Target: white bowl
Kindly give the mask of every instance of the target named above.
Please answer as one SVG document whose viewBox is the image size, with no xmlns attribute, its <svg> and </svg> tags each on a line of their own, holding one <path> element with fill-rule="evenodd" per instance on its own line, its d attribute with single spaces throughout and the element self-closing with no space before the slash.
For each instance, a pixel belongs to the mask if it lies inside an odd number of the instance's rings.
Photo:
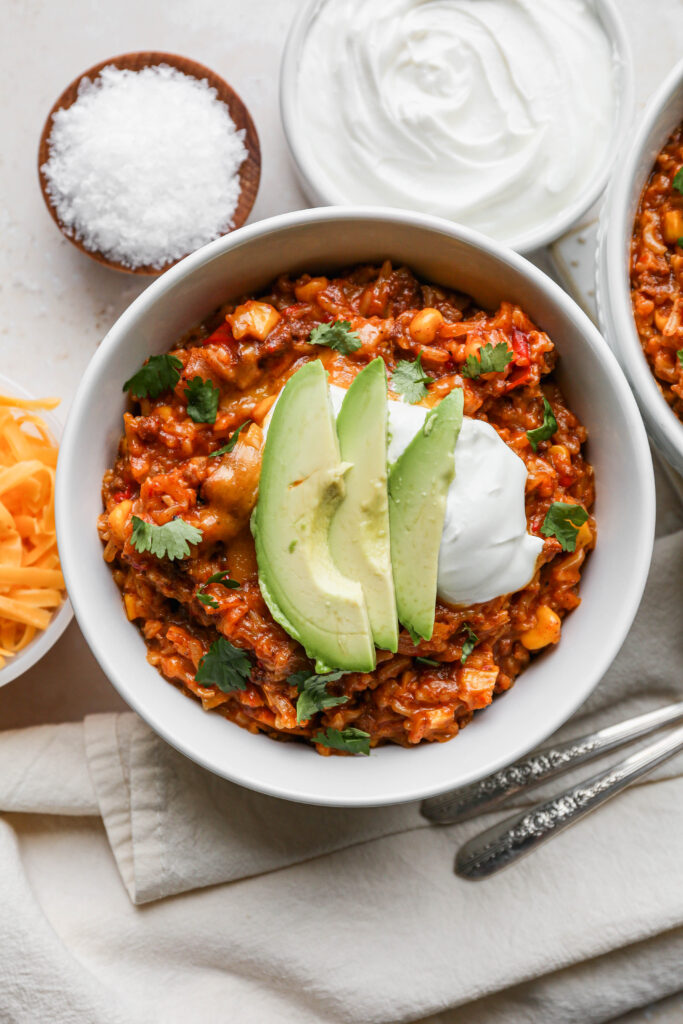
<svg viewBox="0 0 683 1024">
<path fill-rule="evenodd" d="M 672 131 L 683 119 L 683 61 L 682 59 L 664 81 L 648 105 L 632 144 L 621 160 L 607 195 L 600 222 L 596 289 L 600 324 L 607 340 L 615 352 L 629 379 L 653 443 L 679 473 L 683 473 L 683 422 L 676 416 L 661 392 L 642 348 L 635 324 L 630 297 L 629 256 L 633 224 L 641 193 L 656 158 Z"/>
<path fill-rule="evenodd" d="M 79 386 L 62 442 L 57 481 L 57 518 L 63 566 L 79 624 L 98 661 L 125 700 L 173 746 L 215 773 L 256 790 L 297 801 L 342 806 L 381 805 L 432 795 L 480 778 L 515 759 L 546 738 L 572 714 L 594 688 L 620 648 L 638 607 L 650 562 L 654 523 L 653 473 L 646 435 L 630 390 L 616 360 L 588 318 L 558 286 L 522 258 L 481 235 L 438 218 L 389 209 L 343 207 L 293 212 L 245 227 L 185 258 L 138 297 L 102 341 Z M 412 266 L 423 278 L 461 289 L 489 308 L 505 298 L 519 303 L 555 341 L 562 358 L 558 376 L 571 406 L 591 431 L 589 455 L 596 468 L 599 542 L 587 565 L 581 587 L 582 605 L 567 618 L 560 645 L 534 661 L 514 686 L 450 743 L 425 745 L 413 750 L 388 745 L 359 758 L 320 758 L 308 745 L 278 742 L 245 731 L 184 696 L 145 661 L 146 647 L 138 630 L 126 620 L 118 590 L 104 561 L 95 523 L 101 510 L 101 478 L 115 456 L 124 408 L 122 384 L 146 355 L 167 351 L 182 334 L 230 296 L 257 292 L 282 271 L 321 270 L 387 258 Z"/>
<path fill-rule="evenodd" d="M 46 629 L 38 634 L 22 651 L 7 660 L 0 670 L 0 688 L 20 676 L 38 662 L 51 648 L 61 636 L 73 617 L 73 610 L 67 597 L 51 619 Z M 7 377 L 0 375 L 0 393 L 23 398 L 32 399 L 36 397 Z M 38 410 L 38 414 L 43 418 L 58 442 L 62 432 L 61 424 L 55 416 L 42 410 Z"/>
<path fill-rule="evenodd" d="M 634 104 L 634 78 L 630 42 L 615 0 L 591 0 L 613 48 L 617 101 L 611 141 L 601 162 L 579 196 L 537 228 L 499 241 L 521 253 L 529 253 L 551 243 L 576 223 L 596 201 L 604 190 L 618 150 L 632 123 Z M 297 91 L 302 48 L 311 22 L 321 4 L 321 0 L 306 0 L 300 8 L 291 26 L 283 54 L 280 73 L 280 107 L 283 129 L 301 186 L 309 199 L 316 206 L 346 204 L 346 197 L 333 191 L 314 160 L 306 143 L 306 126 L 299 123 Z"/>
</svg>

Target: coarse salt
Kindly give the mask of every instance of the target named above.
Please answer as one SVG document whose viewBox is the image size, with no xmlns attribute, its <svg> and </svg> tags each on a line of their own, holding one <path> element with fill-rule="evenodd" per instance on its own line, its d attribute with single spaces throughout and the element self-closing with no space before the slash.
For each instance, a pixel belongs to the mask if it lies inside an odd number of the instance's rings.
<svg viewBox="0 0 683 1024">
<path fill-rule="evenodd" d="M 42 168 L 47 190 L 62 227 L 89 249 L 132 269 L 146 265 L 158 270 L 219 236 L 231 227 L 240 192 L 239 169 L 247 156 L 243 130 L 237 130 L 228 109 L 205 79 L 199 80 L 163 64 L 134 71 L 107 66 L 94 81 L 83 79 L 73 106 L 55 112 L 49 142 L 49 158 Z"/>
</svg>

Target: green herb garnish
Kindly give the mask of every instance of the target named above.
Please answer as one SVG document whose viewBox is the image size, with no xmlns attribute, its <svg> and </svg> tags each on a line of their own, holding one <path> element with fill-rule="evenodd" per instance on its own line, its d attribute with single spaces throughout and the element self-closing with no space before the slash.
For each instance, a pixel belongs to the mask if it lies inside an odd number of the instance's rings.
<svg viewBox="0 0 683 1024">
<path fill-rule="evenodd" d="M 340 731 L 330 728 L 318 733 L 312 737 L 312 742 L 334 749 L 340 750 L 355 754 L 369 755 L 370 749 L 370 735 L 365 732 L 354 727 L 350 727 Z"/>
<path fill-rule="evenodd" d="M 212 380 L 204 380 L 198 375 L 188 381 L 188 385 L 184 390 L 184 394 L 187 401 L 187 413 L 194 422 L 203 423 L 215 423 L 220 395 L 220 389 L 214 386 Z"/>
<path fill-rule="evenodd" d="M 202 531 L 186 522 L 181 518 L 176 518 L 161 526 L 147 522 L 134 515 L 132 519 L 133 527 L 131 539 L 131 544 L 138 552 L 143 553 L 148 551 L 157 558 L 167 557 L 170 561 L 187 557 L 190 553 L 190 544 L 198 544 L 202 538 Z"/>
<path fill-rule="evenodd" d="M 683 366 L 683 349 L 681 349 L 677 351 L 677 356 L 680 364 Z"/>
<path fill-rule="evenodd" d="M 416 657 L 415 660 L 418 663 L 429 666 L 434 667 L 438 667 L 442 664 L 438 661 L 424 657 Z"/>
<path fill-rule="evenodd" d="M 588 513 L 582 506 L 571 503 L 553 502 L 549 508 L 540 531 L 545 537 L 556 536 L 564 551 L 573 552 L 576 547 L 576 540 L 580 527 L 588 520 Z"/>
<path fill-rule="evenodd" d="M 465 664 L 468 658 L 473 651 L 475 646 L 478 641 L 478 637 L 466 622 L 463 627 L 467 635 L 467 636 L 462 646 L 461 663 Z"/>
<path fill-rule="evenodd" d="M 550 404 L 545 396 L 543 396 L 544 414 L 542 425 L 526 432 L 528 438 L 535 453 L 537 451 L 538 445 L 541 441 L 547 440 L 557 431 L 557 422 Z"/>
<path fill-rule="evenodd" d="M 288 679 L 289 685 L 296 685 L 299 693 L 297 704 L 297 724 L 309 719 L 317 712 L 329 707 L 333 707 L 347 702 L 348 697 L 329 694 L 326 688 L 328 682 L 336 681 L 346 673 L 339 671 L 326 674 L 310 674 L 306 669 L 291 675 Z"/>
<path fill-rule="evenodd" d="M 204 605 L 215 609 L 219 607 L 219 602 L 212 596 L 205 591 L 209 584 L 220 584 L 229 589 L 239 588 L 240 584 L 237 580 L 231 579 L 228 571 L 220 571 L 211 575 L 207 581 L 199 587 L 196 593 L 197 599 Z"/>
<path fill-rule="evenodd" d="M 682 194 L 683 194 L 683 167 L 681 167 L 676 173 L 673 179 L 672 184 L 674 188 Z"/>
<path fill-rule="evenodd" d="M 216 457 L 232 452 L 237 442 L 240 432 L 248 426 L 253 421 L 247 420 L 242 424 L 233 432 L 228 441 L 224 446 L 210 453 L 208 457 Z"/>
<path fill-rule="evenodd" d="M 351 330 L 351 325 L 349 321 L 340 320 L 330 323 L 317 325 L 310 333 L 309 344 L 325 346 L 334 349 L 343 355 L 347 355 L 359 349 L 362 343 L 357 334 Z"/>
<path fill-rule="evenodd" d="M 493 346 L 490 342 L 481 347 L 477 356 L 473 355 L 468 356 L 461 371 L 462 376 L 472 379 L 484 374 L 503 371 L 513 358 L 513 354 L 504 341 Z"/>
<path fill-rule="evenodd" d="M 246 689 L 246 684 L 251 672 L 251 663 L 247 653 L 243 650 L 234 646 L 223 637 L 219 637 L 210 647 L 207 653 L 201 658 L 195 679 L 199 683 L 205 686 L 215 686 L 225 693 Z"/>
<path fill-rule="evenodd" d="M 123 391 L 127 391 L 139 398 L 157 398 L 164 390 L 172 390 L 180 379 L 180 372 L 183 367 L 182 361 L 177 357 L 167 354 L 150 357 L 142 367 L 130 378 L 123 384 Z"/>
<path fill-rule="evenodd" d="M 428 386 L 434 379 L 425 374 L 421 362 L 421 353 L 414 362 L 403 360 L 398 362 L 390 380 L 392 390 L 396 393 L 402 395 L 405 400 L 411 404 L 416 403 L 428 395 Z"/>
</svg>

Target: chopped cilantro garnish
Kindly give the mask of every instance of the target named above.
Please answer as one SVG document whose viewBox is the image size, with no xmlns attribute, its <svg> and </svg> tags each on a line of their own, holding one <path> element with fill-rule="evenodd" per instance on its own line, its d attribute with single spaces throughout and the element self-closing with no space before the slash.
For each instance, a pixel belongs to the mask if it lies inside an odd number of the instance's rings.
<svg viewBox="0 0 683 1024">
<path fill-rule="evenodd" d="M 683 248 L 683 236 L 682 236 L 677 239 L 677 243 L 678 247 Z"/>
<path fill-rule="evenodd" d="M 588 520 L 588 513 L 582 506 L 571 503 L 553 502 L 548 510 L 541 528 L 541 532 L 545 537 L 555 536 L 560 543 L 563 550 L 573 552 L 576 547 L 576 540 L 580 526 Z"/>
<path fill-rule="evenodd" d="M 683 194 L 683 166 L 676 173 L 672 182 L 674 188 L 682 194 Z"/>
<path fill-rule="evenodd" d="M 330 748 L 344 751 L 355 754 L 369 755 L 370 749 L 370 735 L 365 732 L 354 727 L 350 727 L 340 731 L 330 728 L 318 733 L 311 738 L 313 742 Z"/>
<path fill-rule="evenodd" d="M 494 345 L 487 343 L 481 347 L 477 356 L 469 354 L 461 371 L 462 376 L 472 379 L 484 374 L 503 371 L 513 358 L 513 354 L 504 341 Z"/>
<path fill-rule="evenodd" d="M 195 679 L 199 683 L 205 686 L 216 686 L 224 693 L 246 689 L 246 684 L 251 672 L 251 663 L 247 653 L 243 650 L 234 646 L 223 637 L 219 637 L 210 647 L 207 653 L 201 658 Z"/>
<path fill-rule="evenodd" d="M 349 321 L 340 320 L 330 323 L 317 325 L 310 333 L 309 344 L 325 346 L 334 349 L 343 355 L 347 355 L 359 349 L 362 343 L 357 334 L 351 330 L 351 325 Z"/>
<path fill-rule="evenodd" d="M 440 662 L 429 658 L 423 657 L 416 657 L 415 660 L 418 663 L 429 666 L 434 667 L 438 667 L 442 664 Z"/>
<path fill-rule="evenodd" d="M 683 366 L 683 349 L 679 349 L 677 352 L 677 355 L 680 365 Z"/>
<path fill-rule="evenodd" d="M 195 376 L 188 382 L 188 386 L 184 390 L 184 394 L 187 401 L 187 413 L 194 422 L 203 423 L 215 423 L 220 395 L 220 389 L 214 386 L 212 380 L 204 380 L 199 376 Z"/>
<path fill-rule="evenodd" d="M 207 581 L 199 587 L 196 593 L 197 599 L 203 604 L 214 609 L 219 608 L 219 602 L 213 597 L 206 592 L 206 587 L 210 584 L 220 584 L 229 589 L 240 588 L 239 582 L 230 578 L 228 571 L 220 571 L 211 575 Z"/>
<path fill-rule="evenodd" d="M 202 531 L 186 522 L 181 518 L 176 518 L 161 526 L 144 521 L 136 516 L 132 516 L 133 529 L 131 539 L 131 544 L 138 552 L 143 553 L 148 551 L 157 558 L 166 557 L 170 560 L 186 558 L 190 553 L 190 544 L 198 544 L 202 538 Z"/>
<path fill-rule="evenodd" d="M 169 354 L 163 354 L 150 357 L 142 367 L 130 378 L 123 384 L 123 391 L 127 391 L 139 398 L 157 398 L 164 390 L 172 390 L 180 379 L 180 372 L 183 366 L 182 361 L 178 358 Z"/>
<path fill-rule="evenodd" d="M 319 674 L 311 674 L 306 670 L 292 674 L 287 681 L 292 685 L 296 685 L 299 692 L 297 703 L 297 723 L 310 719 L 317 712 L 329 707 L 333 707 L 346 702 L 348 697 L 329 694 L 326 687 L 328 682 L 336 681 L 345 674 L 340 670 L 323 675 Z"/>
<path fill-rule="evenodd" d="M 473 651 L 475 646 L 478 641 L 478 637 L 466 622 L 463 627 L 467 635 L 465 640 L 462 646 L 461 663 L 465 664 L 468 658 Z"/>
<path fill-rule="evenodd" d="M 228 441 L 224 446 L 210 453 L 209 457 L 217 457 L 232 452 L 237 442 L 240 432 L 246 428 L 252 421 L 248 420 L 242 424 L 233 432 Z"/>
<path fill-rule="evenodd" d="M 421 362 L 421 353 L 414 362 L 403 360 L 398 362 L 394 371 L 391 376 L 391 387 L 394 392 L 402 395 L 405 401 L 413 405 L 428 395 L 427 387 L 434 379 L 425 374 Z"/>
<path fill-rule="evenodd" d="M 526 432 L 533 450 L 537 452 L 538 444 L 542 441 L 547 440 L 557 431 L 557 422 L 550 404 L 545 396 L 543 396 L 544 414 L 542 425 Z"/>
</svg>

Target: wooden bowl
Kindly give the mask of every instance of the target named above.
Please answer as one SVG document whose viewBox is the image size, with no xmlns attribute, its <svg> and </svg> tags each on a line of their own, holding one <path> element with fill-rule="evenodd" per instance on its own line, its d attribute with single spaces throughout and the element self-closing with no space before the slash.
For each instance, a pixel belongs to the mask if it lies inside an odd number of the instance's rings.
<svg viewBox="0 0 683 1024">
<path fill-rule="evenodd" d="M 236 92 L 221 78 L 205 66 L 181 56 L 154 51 L 124 54 L 99 63 L 78 76 L 64 91 L 54 104 L 47 118 L 41 135 L 38 154 L 38 170 L 42 194 L 51 216 L 66 238 L 82 252 L 103 265 L 129 274 L 146 275 L 158 275 L 179 261 L 171 261 L 160 268 L 150 266 L 128 267 L 105 256 L 101 252 L 88 250 L 82 242 L 67 232 L 60 221 L 47 190 L 47 184 L 42 168 L 49 158 L 49 139 L 52 129 L 53 116 L 57 110 L 69 108 L 77 99 L 79 86 L 83 78 L 96 79 L 103 68 L 110 66 L 137 71 L 144 67 L 165 64 L 197 79 L 206 79 L 216 90 L 219 99 L 224 102 L 236 127 L 245 131 L 244 144 L 248 154 L 239 171 L 240 195 L 233 217 L 233 226 L 224 234 L 243 226 L 254 204 L 260 181 L 261 157 L 258 135 L 247 108 Z"/>
</svg>

